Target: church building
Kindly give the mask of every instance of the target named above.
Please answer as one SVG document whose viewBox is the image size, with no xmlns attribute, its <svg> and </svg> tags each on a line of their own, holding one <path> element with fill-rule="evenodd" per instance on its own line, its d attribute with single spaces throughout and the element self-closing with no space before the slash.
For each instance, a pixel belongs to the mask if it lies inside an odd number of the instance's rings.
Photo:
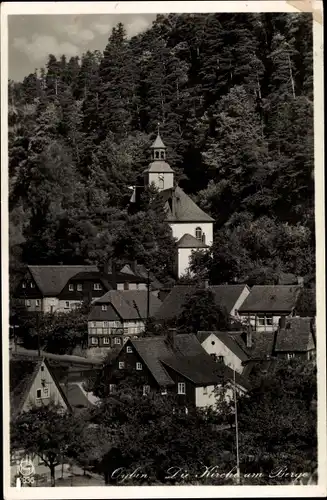
<svg viewBox="0 0 327 500">
<path fill-rule="evenodd" d="M 177 272 L 179 278 L 187 272 L 187 271 L 192 250 L 206 249 L 213 244 L 213 227 L 214 219 L 199 208 L 196 204 L 176 183 L 174 177 L 174 172 L 170 165 L 166 162 L 166 148 L 159 134 L 151 147 L 152 153 L 152 161 L 146 170 L 144 170 L 144 181 L 146 186 L 153 183 L 160 192 L 164 199 L 167 216 L 167 220 L 171 227 L 173 237 L 177 239 L 178 255 L 176 256 Z"/>
</svg>

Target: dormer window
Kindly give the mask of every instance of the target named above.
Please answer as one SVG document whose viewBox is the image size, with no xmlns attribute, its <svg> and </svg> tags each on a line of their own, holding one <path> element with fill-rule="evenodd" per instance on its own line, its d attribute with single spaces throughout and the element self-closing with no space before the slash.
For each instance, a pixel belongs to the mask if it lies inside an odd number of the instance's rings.
<svg viewBox="0 0 327 500">
<path fill-rule="evenodd" d="M 197 240 L 202 241 L 202 231 L 200 227 L 197 227 L 195 231 L 195 235 Z"/>
<path fill-rule="evenodd" d="M 69 284 L 69 291 L 74 291 L 74 285 L 73 284 Z"/>
<path fill-rule="evenodd" d="M 22 288 L 26 288 L 26 282 L 23 282 L 22 284 Z"/>
<path fill-rule="evenodd" d="M 101 290 L 102 288 L 100 283 L 94 283 L 93 288 L 95 290 Z"/>
<path fill-rule="evenodd" d="M 35 285 L 32 281 L 30 284 L 30 288 L 35 288 Z"/>
</svg>

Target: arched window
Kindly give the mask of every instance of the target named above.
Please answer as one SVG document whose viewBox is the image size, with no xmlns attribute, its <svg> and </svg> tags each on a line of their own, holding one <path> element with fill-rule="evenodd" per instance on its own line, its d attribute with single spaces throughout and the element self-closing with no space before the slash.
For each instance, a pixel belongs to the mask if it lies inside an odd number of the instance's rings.
<svg viewBox="0 0 327 500">
<path fill-rule="evenodd" d="M 195 231 L 196 240 L 197 239 L 201 241 L 202 241 L 202 231 L 200 227 L 197 227 Z"/>
<path fill-rule="evenodd" d="M 155 154 L 155 158 L 158 159 L 159 159 L 159 151 L 156 151 Z"/>
<path fill-rule="evenodd" d="M 161 151 L 161 159 L 165 159 L 165 152 L 163 151 Z"/>
</svg>

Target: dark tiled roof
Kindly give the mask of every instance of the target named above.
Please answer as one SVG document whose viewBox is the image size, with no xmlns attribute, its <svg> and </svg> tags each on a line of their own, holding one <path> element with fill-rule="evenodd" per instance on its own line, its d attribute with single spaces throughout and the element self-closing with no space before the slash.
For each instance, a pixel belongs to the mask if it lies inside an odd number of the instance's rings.
<svg viewBox="0 0 327 500">
<path fill-rule="evenodd" d="M 98 270 L 97 266 L 71 266 L 58 265 L 54 266 L 27 266 L 39 289 L 44 296 L 55 296 L 59 294 L 70 279 L 77 274 L 83 272 L 97 272 Z"/>
<path fill-rule="evenodd" d="M 252 287 L 250 293 L 238 311 L 241 313 L 250 312 L 290 312 L 295 306 L 297 299 L 297 297 L 301 289 L 299 286 L 279 285 L 257 285 Z"/>
<path fill-rule="evenodd" d="M 186 301 L 188 296 L 193 294 L 199 288 L 193 285 L 176 285 L 162 303 L 162 305 L 156 314 L 157 319 L 167 320 L 178 316 L 182 311 L 183 306 Z M 242 285 L 219 285 L 209 286 L 209 289 L 214 293 L 216 304 L 226 308 L 229 314 L 240 296 L 245 286 L 243 283 Z"/>
<path fill-rule="evenodd" d="M 287 352 L 306 352 L 315 348 L 311 327 L 312 318 L 306 317 L 294 317 L 286 320 L 285 328 L 281 329 L 277 332 L 275 348 L 276 352 L 282 351 Z"/>
<path fill-rule="evenodd" d="M 246 340 L 246 332 L 242 332 L 234 333 L 230 334 L 235 341 L 250 358 L 263 359 L 273 354 L 275 338 L 275 332 L 261 332 L 251 331 L 252 343 L 251 347 L 247 347 Z"/>
<path fill-rule="evenodd" d="M 94 406 L 88 399 L 82 390 L 79 384 L 75 383 L 69 383 L 68 386 L 65 384 L 61 384 L 61 388 L 68 400 L 72 408 L 79 409 L 84 409 L 91 408 Z"/>
<path fill-rule="evenodd" d="M 214 222 L 214 219 L 207 214 L 178 186 L 174 189 L 162 190 L 161 195 L 165 201 L 165 205 L 167 212 L 167 220 L 170 222 Z M 170 205 L 169 200 L 172 200 Z"/>
<path fill-rule="evenodd" d="M 108 286 L 108 290 L 112 288 L 111 284 L 112 284 L 115 279 L 117 283 L 131 282 L 132 283 L 144 283 L 144 278 L 140 276 L 133 274 L 122 272 L 116 272 L 114 275 L 113 273 L 93 272 L 91 273 L 85 272 L 79 274 L 74 276 L 74 280 L 79 279 L 83 280 L 86 279 L 97 280 L 101 281 Z"/>
<path fill-rule="evenodd" d="M 177 242 L 177 246 L 180 248 L 208 248 L 208 245 L 207 245 L 193 236 L 187 233 L 180 238 L 181 239 Z"/>
<path fill-rule="evenodd" d="M 98 299 L 93 300 L 93 304 L 111 304 L 123 320 L 145 319 L 147 316 L 147 297 L 148 295 L 146 290 L 128 290 L 124 291 L 116 290 L 111 290 Z M 154 315 L 162 303 L 152 292 L 150 295 L 150 316 Z"/>
<path fill-rule="evenodd" d="M 249 357 L 240 345 L 240 344 L 236 342 L 235 338 L 227 332 L 211 331 L 213 332 L 198 332 L 197 336 L 201 344 L 211 334 L 215 335 L 224 345 L 242 361 L 245 361 L 249 359 Z M 201 336 L 204 340 L 200 340 Z M 205 337 L 204 339 L 204 335 L 208 335 Z"/>
</svg>

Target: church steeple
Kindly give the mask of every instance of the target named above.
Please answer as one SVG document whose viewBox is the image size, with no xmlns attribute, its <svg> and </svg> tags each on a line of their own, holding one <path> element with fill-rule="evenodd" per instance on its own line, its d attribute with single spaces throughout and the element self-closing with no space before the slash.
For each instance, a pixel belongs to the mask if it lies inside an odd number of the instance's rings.
<svg viewBox="0 0 327 500">
<path fill-rule="evenodd" d="M 164 161 L 166 158 L 166 147 L 162 140 L 160 136 L 160 125 L 158 122 L 158 131 L 156 140 L 154 142 L 151 147 L 152 151 L 152 156 L 154 161 L 160 161 L 160 160 Z"/>
</svg>

